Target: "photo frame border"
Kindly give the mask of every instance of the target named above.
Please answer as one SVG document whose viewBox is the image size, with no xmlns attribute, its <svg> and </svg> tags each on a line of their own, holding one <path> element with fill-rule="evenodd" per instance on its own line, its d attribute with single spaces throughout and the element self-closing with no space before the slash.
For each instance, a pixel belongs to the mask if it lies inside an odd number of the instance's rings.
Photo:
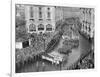
<svg viewBox="0 0 100 77">
<path fill-rule="evenodd" d="M 67 3 L 63 4 L 62 2 L 62 4 L 48 3 L 34 2 L 34 0 L 28 0 L 30 1 L 26 0 L 21 0 L 23 1 L 19 0 L 12 0 L 11 3 L 11 76 L 14 77 L 26 77 L 24 76 L 29 77 L 34 77 L 32 76 L 40 74 L 44 75 L 46 73 L 50 74 L 53 73 L 61 73 L 59 72 L 68 73 L 72 74 L 69 72 L 76 72 L 74 71 L 78 72 L 83 71 L 85 70 L 76 70 L 78 71 L 74 70 L 76 71 L 73 70 L 69 71 L 71 70 L 67 71 L 69 70 L 59 71 L 54 71 L 50 72 L 52 71 L 48 72 L 50 71 L 46 72 L 37 72 L 31 73 L 33 72 L 27 73 L 15 73 L 15 4 L 26 4 L 39 5 L 50 6 L 54 6 L 69 7 L 75 7 L 90 8 L 94 8 L 95 11 L 96 7 L 94 6 L 89 5 L 91 6 L 88 5 L 84 5 L 78 4 L 79 5 L 73 4 L 65 4 Z M 88 70 L 91 71 L 95 71 L 96 66 L 94 69 Z M 95 24 L 95 21 L 94 22 Z"/>
</svg>

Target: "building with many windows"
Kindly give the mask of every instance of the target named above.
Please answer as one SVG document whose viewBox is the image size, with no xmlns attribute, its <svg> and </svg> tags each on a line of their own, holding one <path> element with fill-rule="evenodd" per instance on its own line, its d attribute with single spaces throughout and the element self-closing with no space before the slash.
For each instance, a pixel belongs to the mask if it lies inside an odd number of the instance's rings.
<svg viewBox="0 0 100 77">
<path fill-rule="evenodd" d="M 26 24 L 27 32 L 30 33 L 38 33 L 43 32 L 41 33 L 47 32 L 51 32 L 55 30 L 55 7 L 51 6 L 44 6 L 32 5 L 29 5 L 25 6 L 25 14 Z"/>
<path fill-rule="evenodd" d="M 94 36 L 94 9 L 92 8 L 81 8 L 81 12 L 83 17 L 81 21 L 82 23 L 81 31 L 85 34 L 89 36 L 89 38 L 93 38 Z"/>
</svg>

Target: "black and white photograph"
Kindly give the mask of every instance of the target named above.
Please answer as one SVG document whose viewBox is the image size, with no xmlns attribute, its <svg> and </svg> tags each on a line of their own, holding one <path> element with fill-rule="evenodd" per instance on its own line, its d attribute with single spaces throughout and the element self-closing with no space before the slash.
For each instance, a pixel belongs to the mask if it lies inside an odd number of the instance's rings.
<svg viewBox="0 0 100 77">
<path fill-rule="evenodd" d="M 44 5 L 26 4 L 15 4 L 15 51 L 12 52 L 15 52 L 15 73 L 24 73 L 45 72 L 56 71 L 60 71 L 67 70 L 65 71 L 74 70 L 79 70 L 94 69 L 95 67 L 95 63 L 94 40 L 95 28 L 94 30 L 95 25 L 95 21 L 94 23 L 95 17 L 95 10 L 94 8 L 78 7 L 58 6 L 48 5 Z"/>
</svg>

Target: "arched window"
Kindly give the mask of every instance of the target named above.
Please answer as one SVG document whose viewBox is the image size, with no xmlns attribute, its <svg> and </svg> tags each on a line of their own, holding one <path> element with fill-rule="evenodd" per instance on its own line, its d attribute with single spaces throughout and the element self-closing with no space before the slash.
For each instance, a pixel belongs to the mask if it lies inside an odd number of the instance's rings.
<svg viewBox="0 0 100 77">
<path fill-rule="evenodd" d="M 29 31 L 31 32 L 36 31 L 36 25 L 34 25 L 33 23 L 29 25 Z"/>
<path fill-rule="evenodd" d="M 46 27 L 46 31 L 52 31 L 52 25 L 51 24 L 47 24 Z"/>
<path fill-rule="evenodd" d="M 39 24 L 38 26 L 38 30 L 44 30 L 44 25 L 43 24 Z"/>
</svg>

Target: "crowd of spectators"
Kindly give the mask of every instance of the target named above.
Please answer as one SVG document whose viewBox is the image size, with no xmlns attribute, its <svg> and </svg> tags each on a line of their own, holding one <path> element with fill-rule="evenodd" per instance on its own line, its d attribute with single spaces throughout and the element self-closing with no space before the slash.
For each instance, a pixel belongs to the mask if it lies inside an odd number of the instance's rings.
<svg viewBox="0 0 100 77">
<path fill-rule="evenodd" d="M 71 65 L 68 69 L 68 70 L 72 70 L 83 69 L 93 69 L 94 67 L 94 51 L 92 50 L 90 50 L 87 54 L 83 55 L 81 55 L 80 59 L 75 63 Z"/>
<path fill-rule="evenodd" d="M 28 47 L 20 49 L 16 49 L 15 52 L 16 50 L 15 54 L 16 58 L 15 56 L 16 61 L 15 59 L 16 63 L 16 66 L 19 67 L 22 65 L 26 64 L 24 63 L 26 62 L 30 59 L 31 59 L 35 60 L 33 59 L 35 55 L 38 55 L 45 51 L 46 48 L 45 45 L 46 47 L 49 41 L 48 38 L 49 40 L 51 35 L 46 36 L 46 34 L 44 35 L 42 34 L 38 34 L 38 35 L 34 33 L 33 34 L 29 35 L 31 34 L 27 35 L 30 37 L 28 38 L 32 40 L 30 40 L 30 45 Z M 21 36 L 16 40 L 19 41 L 17 40 L 23 38 Z M 22 41 L 21 39 L 20 41 Z M 16 37 L 17 37 L 17 36 L 16 35 Z M 45 36 L 45 39 L 44 37 Z M 24 37 L 24 39 L 25 39 L 25 38 Z M 47 43 L 47 41 L 48 41 L 48 42 Z"/>
<path fill-rule="evenodd" d="M 69 40 L 64 40 L 63 44 L 69 48 L 70 49 L 75 48 L 79 46 L 79 40 L 75 40 L 71 39 Z"/>
<path fill-rule="evenodd" d="M 67 22 L 62 20 L 63 21 L 58 21 L 60 22 L 56 23 L 56 32 L 54 33 L 49 33 L 39 34 L 37 35 L 36 33 L 30 34 L 29 35 L 26 31 L 25 25 L 25 21 L 21 19 L 17 18 L 16 19 L 16 41 L 23 41 L 31 39 L 31 45 L 28 47 L 20 49 L 16 49 L 15 52 L 15 57 L 16 61 L 15 59 L 16 65 L 18 67 L 20 67 L 20 65 L 23 65 L 28 61 L 34 58 L 34 56 L 40 54 L 42 52 L 46 51 L 48 52 L 55 48 L 57 45 L 58 44 L 59 44 L 60 37 L 63 35 L 63 31 L 65 31 L 67 30 L 64 30 L 63 25 L 64 27 L 66 23 L 67 25 Z M 80 59 L 77 63 L 72 65 L 73 66 L 68 69 L 80 69 L 89 68 L 93 68 L 94 66 L 94 56 L 93 58 L 94 54 L 93 56 L 94 53 L 91 53 L 84 58 Z M 61 54 L 67 54 L 67 55 L 72 52 L 71 49 L 74 48 L 78 47 L 79 45 L 79 40 L 75 39 L 65 39 L 63 43 L 63 44 L 65 47 L 57 49 L 59 50 L 57 51 Z M 58 34 L 54 34 L 57 32 L 58 30 Z"/>
<path fill-rule="evenodd" d="M 25 62 L 26 62 L 30 59 L 35 58 L 33 57 L 39 53 L 40 52 L 36 51 L 36 49 L 31 47 L 27 47 L 27 48 L 20 49 L 16 49 L 15 57 L 16 61 L 15 59 L 16 65 L 17 67 L 21 67 L 20 66 L 25 64 Z"/>
</svg>

